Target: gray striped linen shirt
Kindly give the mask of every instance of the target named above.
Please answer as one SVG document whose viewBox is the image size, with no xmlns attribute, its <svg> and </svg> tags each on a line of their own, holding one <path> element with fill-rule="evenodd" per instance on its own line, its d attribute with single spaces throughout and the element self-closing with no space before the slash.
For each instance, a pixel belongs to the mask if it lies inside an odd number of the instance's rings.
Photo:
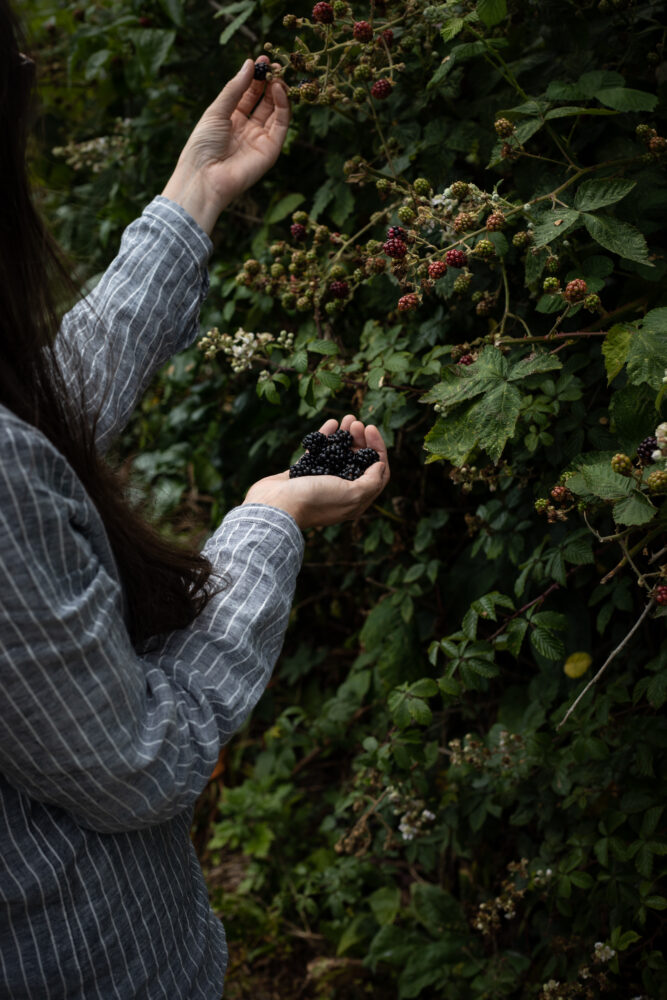
<svg viewBox="0 0 667 1000">
<path fill-rule="evenodd" d="M 282 645 L 305 541 L 294 520 L 284 511 L 256 503 L 233 509 L 203 549 L 227 584 L 190 626 L 134 649 L 127 634 L 123 591 L 101 519 L 69 464 L 42 434 L 0 405 L 0 916 L 0 997 L 15 1000 L 159 1000 L 220 1000 L 227 957 L 223 927 L 210 909 L 206 886 L 189 837 L 193 805 L 216 763 L 220 748 L 244 722 L 266 685 Z M 65 317 L 58 341 L 64 367 L 81 353 L 92 405 L 103 404 L 96 430 L 98 446 L 104 450 L 126 422 L 157 366 L 196 338 L 200 303 L 208 288 L 207 262 L 212 243 L 185 211 L 159 196 L 125 232 L 118 256 L 92 292 Z"/>
</svg>

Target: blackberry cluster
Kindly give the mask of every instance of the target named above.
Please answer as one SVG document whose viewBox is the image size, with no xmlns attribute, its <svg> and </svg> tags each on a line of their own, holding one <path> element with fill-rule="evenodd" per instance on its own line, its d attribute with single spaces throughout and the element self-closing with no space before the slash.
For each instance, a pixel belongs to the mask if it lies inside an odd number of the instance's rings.
<svg viewBox="0 0 667 1000">
<path fill-rule="evenodd" d="M 306 435 L 301 443 L 306 452 L 289 471 L 290 478 L 320 475 L 333 475 L 349 481 L 356 480 L 373 464 L 379 460 L 379 454 L 372 448 L 362 448 L 355 452 L 352 451 L 352 436 L 349 431 L 339 429 L 329 436 L 325 435 L 320 432 L 313 432 Z"/>
<path fill-rule="evenodd" d="M 637 455 L 641 462 L 645 465 L 653 464 L 654 461 L 652 456 L 654 451 L 658 448 L 657 439 L 655 436 L 649 436 L 642 441 L 637 448 Z"/>
</svg>

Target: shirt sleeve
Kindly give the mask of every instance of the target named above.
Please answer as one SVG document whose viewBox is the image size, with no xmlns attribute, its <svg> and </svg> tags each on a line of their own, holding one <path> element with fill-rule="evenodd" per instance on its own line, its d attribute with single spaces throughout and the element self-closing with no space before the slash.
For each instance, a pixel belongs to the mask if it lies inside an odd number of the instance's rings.
<svg viewBox="0 0 667 1000">
<path fill-rule="evenodd" d="M 7 780 L 36 799 L 67 810 L 82 825 L 101 832 L 127 831 L 159 823 L 192 806 L 208 779 L 224 743 L 241 726 L 265 688 L 282 645 L 305 541 L 294 520 L 286 512 L 263 505 L 246 505 L 231 510 L 204 550 L 220 576 L 220 591 L 190 627 L 173 632 L 138 655 L 131 643 L 123 619 L 121 586 L 101 547 L 91 543 L 97 512 L 73 499 L 60 470 L 48 477 L 40 470 L 68 466 L 41 436 L 13 429 L 3 435 L 0 475 L 0 571 L 4 580 L 0 600 L 0 770 Z"/>
<path fill-rule="evenodd" d="M 179 205 L 159 195 L 152 201 L 139 218 L 125 230 L 118 255 L 93 290 L 64 317 L 57 341 L 57 356 L 70 390 L 82 403 L 87 419 L 94 421 L 97 446 L 104 452 L 126 423 L 154 373 L 175 353 L 189 346 L 197 336 L 200 306 L 209 288 L 207 262 L 213 245 L 207 235 Z"/>
</svg>

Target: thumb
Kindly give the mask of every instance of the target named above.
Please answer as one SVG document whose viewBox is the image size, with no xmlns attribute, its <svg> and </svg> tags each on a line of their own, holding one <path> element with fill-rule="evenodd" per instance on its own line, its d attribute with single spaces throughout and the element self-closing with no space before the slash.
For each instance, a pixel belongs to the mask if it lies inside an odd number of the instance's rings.
<svg viewBox="0 0 667 1000">
<path fill-rule="evenodd" d="M 369 490 L 373 490 L 377 495 L 385 486 L 386 464 L 380 461 L 373 464 L 365 471 L 362 477 L 364 484 Z"/>
</svg>

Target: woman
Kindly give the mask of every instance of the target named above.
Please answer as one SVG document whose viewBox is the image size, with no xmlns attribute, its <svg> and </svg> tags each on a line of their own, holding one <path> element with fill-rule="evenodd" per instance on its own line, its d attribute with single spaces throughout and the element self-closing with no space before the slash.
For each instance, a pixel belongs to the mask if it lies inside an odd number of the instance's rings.
<svg viewBox="0 0 667 1000">
<path fill-rule="evenodd" d="M 253 61 L 248 59 L 199 121 L 164 191 L 125 232 L 119 254 L 93 292 L 58 323 L 54 302 L 70 286 L 30 201 L 25 162 L 25 133 L 33 66 L 19 51 L 18 30 L 7 0 L 0 0 L 0 164 L 4 189 L 0 205 L 0 573 L 0 995 L 13 998 L 220 1000 L 226 961 L 224 930 L 210 910 L 204 879 L 188 838 L 192 808 L 218 758 L 220 747 L 244 721 L 264 688 L 280 650 L 304 543 L 301 529 L 357 517 L 389 480 L 387 456 L 379 431 L 347 416 L 340 425 L 351 430 L 356 446 L 375 447 L 382 458 L 354 483 L 328 477 L 290 479 L 284 472 L 254 484 L 242 505 L 230 512 L 199 555 L 168 546 L 129 508 L 102 457 L 158 366 L 196 337 L 199 306 L 206 291 L 210 233 L 222 209 L 275 163 L 286 133 L 290 113 L 282 84 L 253 81 Z"/>
</svg>

